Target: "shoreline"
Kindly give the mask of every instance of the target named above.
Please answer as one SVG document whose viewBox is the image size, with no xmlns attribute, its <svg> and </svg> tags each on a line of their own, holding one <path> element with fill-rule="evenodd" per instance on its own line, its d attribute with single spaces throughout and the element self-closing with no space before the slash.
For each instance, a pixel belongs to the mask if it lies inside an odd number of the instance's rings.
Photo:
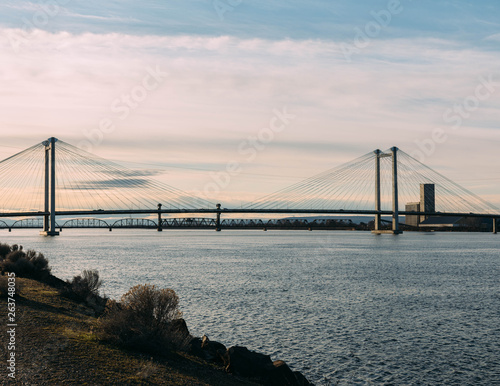
<svg viewBox="0 0 500 386">
<path fill-rule="evenodd" d="M 68 296 L 68 283 L 49 273 L 38 280 L 15 275 L 15 293 L 12 297 L 15 301 L 19 317 L 17 331 L 16 360 L 10 378 L 24 382 L 62 382 L 78 384 L 85 382 L 96 384 L 112 384 L 124 378 L 123 371 L 109 370 L 119 368 L 111 358 L 119 356 L 121 361 L 135 361 L 134 372 L 124 371 L 130 377 L 125 384 L 202 384 L 217 385 L 248 384 L 305 386 L 312 384 L 299 372 L 293 371 L 281 360 L 272 361 L 268 355 L 251 351 L 244 347 L 234 346 L 228 348 L 219 342 L 211 341 L 206 335 L 201 338 L 191 335 L 183 318 L 176 318 L 168 326 L 184 344 L 182 349 L 165 349 L 158 353 L 124 347 L 104 341 L 96 333 L 96 327 L 105 314 L 97 298 L 79 299 L 73 295 Z M 161 379 L 157 374 L 162 374 L 166 368 L 175 373 L 176 366 L 181 374 L 178 379 L 189 378 L 189 381 L 178 383 L 175 377 Z M 43 358 L 44 368 L 36 370 L 30 358 Z M 94 366 L 107 370 L 107 380 L 101 379 Z M 10 298 L 1 296 L 2 308 L 6 309 Z M 2 342 L 8 342 L 8 330 L 3 330 Z M 12 275 L 2 266 L 2 278 Z M 100 351 L 110 352 L 111 356 L 101 356 Z M 185 371 L 184 367 L 193 368 L 192 373 Z M 89 375 L 82 372 L 85 368 L 89 369 Z M 8 347 L 2 343 L 2 351 Z M 138 374 L 144 379 L 139 381 Z M 135 371 L 140 366 L 143 370 Z M 84 361 L 80 354 L 84 354 Z M 53 345 L 58 347 L 55 351 Z"/>
</svg>

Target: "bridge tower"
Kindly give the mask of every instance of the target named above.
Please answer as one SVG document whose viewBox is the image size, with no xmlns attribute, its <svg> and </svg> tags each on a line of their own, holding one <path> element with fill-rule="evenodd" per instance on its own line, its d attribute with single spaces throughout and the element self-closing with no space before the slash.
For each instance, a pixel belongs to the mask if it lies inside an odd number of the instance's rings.
<svg viewBox="0 0 500 386">
<path fill-rule="evenodd" d="M 392 157 L 393 191 L 393 205 L 392 226 L 392 230 L 394 234 L 398 234 L 403 233 L 399 229 L 399 218 L 398 195 L 398 183 L 397 176 L 398 178 L 397 167 L 397 151 L 399 150 L 396 146 L 391 148 L 392 153 Z"/>
<path fill-rule="evenodd" d="M 374 151 L 375 155 L 376 155 L 375 160 L 375 210 L 380 212 L 381 208 L 381 198 L 380 175 L 380 159 L 382 154 L 383 154 L 381 150 L 378 149 Z M 381 214 L 375 214 L 375 218 L 374 231 L 381 231 Z"/>
<path fill-rule="evenodd" d="M 162 205 L 160 202 L 158 205 L 158 219 L 157 230 L 158 232 L 162 232 L 163 231 L 162 226 L 162 213 L 161 211 Z"/>
<path fill-rule="evenodd" d="M 43 142 L 45 149 L 45 180 L 44 211 L 45 213 L 44 218 L 43 231 L 39 234 L 47 236 L 56 236 L 60 234 L 56 229 L 56 218 L 55 214 L 56 210 L 56 184 L 55 145 L 58 140 L 56 138 L 52 137 Z"/>
<path fill-rule="evenodd" d="M 392 226 L 392 230 L 388 231 L 381 230 L 381 216 L 379 213 L 375 214 L 375 225 L 372 233 L 379 234 L 386 233 L 399 234 L 403 232 L 399 230 L 399 213 L 398 190 L 398 186 L 397 157 L 397 153 L 399 149 L 396 147 L 392 147 L 390 153 L 384 153 L 378 149 L 374 151 L 375 155 L 375 211 L 381 211 L 381 188 L 380 165 L 380 158 L 392 157 Z"/>
<path fill-rule="evenodd" d="M 216 219 L 216 226 L 215 230 L 219 232 L 221 231 L 221 205 L 219 202 L 216 206 L 217 210 Z"/>
</svg>

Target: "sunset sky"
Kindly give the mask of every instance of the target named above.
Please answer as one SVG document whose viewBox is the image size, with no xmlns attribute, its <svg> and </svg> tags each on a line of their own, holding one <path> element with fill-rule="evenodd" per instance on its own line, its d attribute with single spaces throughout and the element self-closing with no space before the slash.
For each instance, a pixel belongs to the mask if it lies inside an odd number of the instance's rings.
<svg viewBox="0 0 500 386">
<path fill-rule="evenodd" d="M 208 198 L 236 205 L 249 201 L 372 151 L 396 146 L 500 207 L 500 171 L 499 165 L 500 121 L 500 3 L 496 1 L 393 0 L 383 1 L 290 0 L 286 1 L 243 0 L 149 1 L 81 1 L 57 0 L 34 2 L 15 0 L 0 3 L 0 107 L 0 159 L 53 136 L 105 158 L 112 159 L 133 168 L 161 169 L 163 182 L 187 191 L 208 192 Z"/>
</svg>

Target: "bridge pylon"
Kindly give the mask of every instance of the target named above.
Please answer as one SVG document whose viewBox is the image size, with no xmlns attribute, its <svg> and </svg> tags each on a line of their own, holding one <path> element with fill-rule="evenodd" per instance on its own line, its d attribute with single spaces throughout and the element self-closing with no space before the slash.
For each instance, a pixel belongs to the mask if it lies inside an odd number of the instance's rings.
<svg viewBox="0 0 500 386">
<path fill-rule="evenodd" d="M 221 205 L 219 202 L 216 206 L 217 210 L 216 225 L 215 230 L 219 232 L 220 232 L 222 228 L 221 227 Z"/>
<path fill-rule="evenodd" d="M 162 213 L 161 211 L 162 205 L 160 202 L 158 205 L 158 217 L 157 230 L 158 232 L 162 232 L 163 231 L 162 226 Z"/>
<path fill-rule="evenodd" d="M 46 236 L 58 236 L 59 233 L 56 229 L 56 219 L 55 215 L 56 207 L 56 168 L 55 145 L 58 140 L 53 136 L 46 141 L 42 142 L 45 147 L 45 183 L 44 206 L 44 212 L 45 210 L 43 229 L 39 234 Z"/>
<path fill-rule="evenodd" d="M 375 210 L 380 212 L 381 208 L 381 190 L 380 181 L 380 159 L 382 154 L 382 150 L 378 149 L 374 151 L 375 155 Z M 375 214 L 375 218 L 374 231 L 381 231 L 381 214 Z"/>
<path fill-rule="evenodd" d="M 399 228 L 399 212 L 398 189 L 398 172 L 397 153 L 399 149 L 396 147 L 392 147 L 390 153 L 384 153 L 378 149 L 374 151 L 375 155 L 375 209 L 378 213 L 381 209 L 381 188 L 380 165 L 380 158 L 392 157 L 392 230 L 381 230 L 381 216 L 379 213 L 375 214 L 375 224 L 372 233 L 377 234 L 384 234 L 388 233 L 397 235 L 403 233 Z"/>
</svg>

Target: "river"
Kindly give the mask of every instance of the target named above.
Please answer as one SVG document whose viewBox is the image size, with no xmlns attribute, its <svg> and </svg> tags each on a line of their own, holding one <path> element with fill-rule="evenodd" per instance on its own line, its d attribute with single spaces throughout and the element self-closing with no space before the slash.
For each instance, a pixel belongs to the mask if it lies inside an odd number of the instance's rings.
<svg viewBox="0 0 500 386">
<path fill-rule="evenodd" d="M 43 238 L 34 230 L 1 231 L 0 242 L 17 243 L 46 254 L 55 276 L 68 279 L 86 269 L 98 269 L 104 281 L 103 290 L 109 297 L 118 298 L 133 285 L 147 283 L 175 289 L 180 298 L 181 308 L 191 332 L 196 336 L 206 335 L 229 346 L 239 344 L 286 361 L 293 369 L 301 371 L 316 384 L 473 385 L 500 385 L 500 236 L 487 233 L 410 233 L 376 236 L 368 232 L 318 231 L 284 231 L 228 230 L 220 232 L 193 230 L 167 230 L 161 233 L 150 230 L 75 230 L 63 230 L 60 237 Z"/>
</svg>

